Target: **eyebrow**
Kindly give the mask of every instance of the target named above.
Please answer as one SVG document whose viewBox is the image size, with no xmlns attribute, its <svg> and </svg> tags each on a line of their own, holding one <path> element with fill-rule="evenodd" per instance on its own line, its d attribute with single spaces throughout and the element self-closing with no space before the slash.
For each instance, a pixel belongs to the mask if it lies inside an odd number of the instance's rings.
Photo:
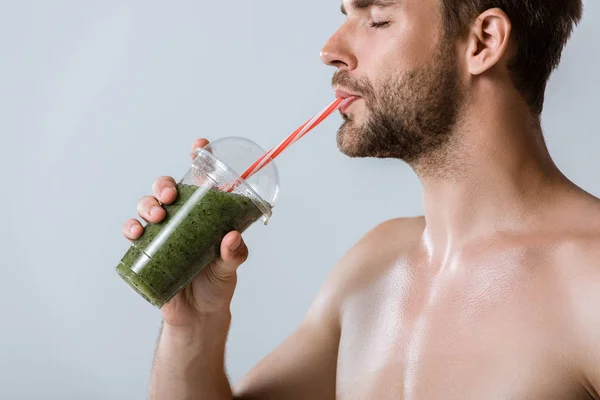
<svg viewBox="0 0 600 400">
<path fill-rule="evenodd" d="M 370 7 L 388 7 L 396 3 L 396 0 L 351 0 L 351 7 L 355 9 L 366 9 Z M 341 11 L 344 15 L 348 15 L 346 9 L 342 2 Z"/>
</svg>

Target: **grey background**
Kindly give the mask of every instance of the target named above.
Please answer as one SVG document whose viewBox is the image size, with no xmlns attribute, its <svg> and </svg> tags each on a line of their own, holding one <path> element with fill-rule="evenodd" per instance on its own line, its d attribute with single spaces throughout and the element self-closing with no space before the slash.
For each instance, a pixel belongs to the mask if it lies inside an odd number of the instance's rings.
<svg viewBox="0 0 600 400">
<path fill-rule="evenodd" d="M 246 136 L 269 148 L 333 99 L 329 84 L 332 70 L 318 62 L 320 47 L 343 20 L 337 0 L 234 2 L 178 0 L 41 1 L 22 0 L 0 2 L 0 113 L 3 228 L 0 232 L 2 251 L 0 355 L 0 399 L 144 399 L 161 315 L 120 281 L 113 268 L 129 245 L 120 234 L 122 222 L 135 215 L 136 201 L 150 190 L 153 179 L 161 175 L 182 176 L 188 165 L 188 148 L 196 137 Z M 253 254 L 240 271 L 240 282 L 233 305 L 234 318 L 227 354 L 228 369 L 233 382 L 295 329 L 324 279 L 344 252 L 375 224 L 392 217 L 420 214 L 420 185 L 408 167 L 397 161 L 349 160 L 337 152 L 334 134 L 341 121 L 337 114 L 283 155 L 278 163 L 282 185 L 277 211 L 268 228 L 256 224 L 245 236 Z M 566 51 L 562 65 L 550 84 L 543 122 L 551 154 L 569 177 L 592 193 L 600 195 L 597 118 L 600 62 L 598 51 L 600 3 L 587 0 L 585 18 Z"/>
</svg>

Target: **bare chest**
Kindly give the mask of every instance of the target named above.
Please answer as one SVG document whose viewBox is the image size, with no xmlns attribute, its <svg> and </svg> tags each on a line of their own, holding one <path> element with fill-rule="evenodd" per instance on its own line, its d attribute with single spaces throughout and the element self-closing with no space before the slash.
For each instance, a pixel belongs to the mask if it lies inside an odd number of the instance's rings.
<svg viewBox="0 0 600 400">
<path fill-rule="evenodd" d="M 339 350 L 337 388 L 339 399 L 520 399 L 570 399 L 585 398 L 572 374 L 568 328 L 564 323 L 564 315 L 569 310 L 551 282 L 539 282 L 528 276 L 510 277 L 495 275 L 421 281 L 393 273 L 348 299 L 343 312 L 341 341 Z"/>
</svg>

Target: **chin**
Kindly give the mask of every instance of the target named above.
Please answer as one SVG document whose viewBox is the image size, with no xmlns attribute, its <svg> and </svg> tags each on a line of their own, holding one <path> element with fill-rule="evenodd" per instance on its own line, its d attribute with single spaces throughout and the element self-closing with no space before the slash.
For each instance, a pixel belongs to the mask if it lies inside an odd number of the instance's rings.
<svg viewBox="0 0 600 400">
<path fill-rule="evenodd" d="M 339 128 L 337 135 L 337 145 L 339 150 L 345 155 L 352 158 L 369 157 L 369 155 L 364 154 L 364 145 L 362 142 L 363 138 L 361 135 L 361 130 L 356 128 L 353 121 L 348 120 Z"/>
</svg>

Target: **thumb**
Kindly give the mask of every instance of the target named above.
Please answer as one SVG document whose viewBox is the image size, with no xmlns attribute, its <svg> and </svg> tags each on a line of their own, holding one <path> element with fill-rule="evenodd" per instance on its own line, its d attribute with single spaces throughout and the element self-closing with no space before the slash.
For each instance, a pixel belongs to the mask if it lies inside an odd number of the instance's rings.
<svg viewBox="0 0 600 400">
<path fill-rule="evenodd" d="M 214 273 L 218 279 L 228 280 L 235 275 L 237 269 L 241 264 L 247 260 L 249 252 L 247 247 L 240 233 L 238 232 L 231 232 L 225 236 L 221 244 L 221 258 L 216 263 L 214 267 Z"/>
</svg>

